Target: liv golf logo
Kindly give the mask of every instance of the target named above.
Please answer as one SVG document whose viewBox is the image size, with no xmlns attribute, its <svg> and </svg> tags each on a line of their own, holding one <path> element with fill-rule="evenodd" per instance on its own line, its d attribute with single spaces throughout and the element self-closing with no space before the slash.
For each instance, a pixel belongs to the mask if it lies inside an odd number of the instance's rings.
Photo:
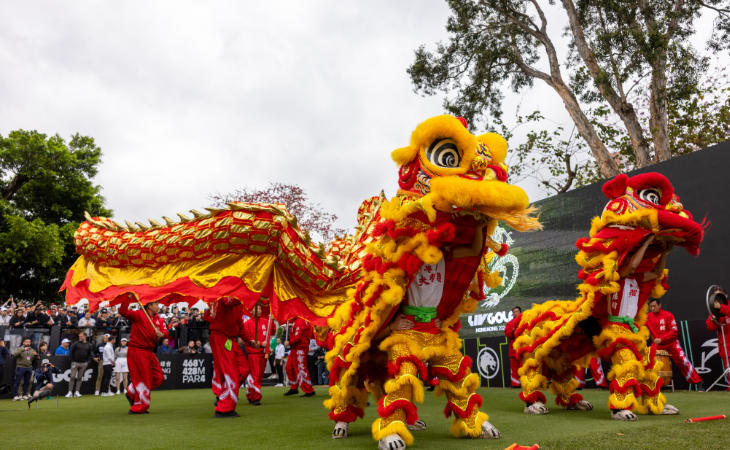
<svg viewBox="0 0 730 450">
<path fill-rule="evenodd" d="M 498 355 L 491 347 L 484 347 L 479 352 L 477 358 L 477 367 L 481 376 L 488 379 L 494 378 L 499 372 L 500 364 Z"/>
</svg>

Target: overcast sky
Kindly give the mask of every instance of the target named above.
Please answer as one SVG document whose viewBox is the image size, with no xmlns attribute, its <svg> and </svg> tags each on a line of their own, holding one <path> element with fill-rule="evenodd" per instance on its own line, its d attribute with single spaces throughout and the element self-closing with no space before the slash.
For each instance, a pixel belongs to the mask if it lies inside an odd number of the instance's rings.
<svg viewBox="0 0 730 450">
<path fill-rule="evenodd" d="M 447 7 L 443 0 L 355 1 L 253 1 L 23 2 L 0 0 L 0 135 L 21 127 L 68 138 L 75 132 L 94 137 L 103 151 L 103 161 L 96 179 L 116 220 L 146 220 L 208 206 L 210 193 L 230 191 L 238 187 L 262 187 L 273 180 L 301 185 L 312 199 L 339 216 L 339 227 L 352 228 L 359 202 L 383 189 L 390 197 L 396 190 L 397 168 L 388 155 L 393 149 L 407 145 L 411 130 L 424 119 L 442 113 L 442 96 L 424 98 L 414 93 L 406 69 L 412 61 L 414 48 L 446 39 Z M 507 104 L 541 108 L 554 122 L 568 126 L 569 120 L 557 95 L 541 83 L 534 91 L 518 96 L 507 92 Z M 527 187 L 532 200 L 538 198 L 538 190 Z"/>
</svg>

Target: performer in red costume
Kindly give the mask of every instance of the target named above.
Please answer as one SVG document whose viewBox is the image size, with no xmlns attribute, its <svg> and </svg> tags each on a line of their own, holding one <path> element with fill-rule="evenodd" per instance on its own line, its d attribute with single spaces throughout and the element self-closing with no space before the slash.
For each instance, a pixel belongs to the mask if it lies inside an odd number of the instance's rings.
<svg viewBox="0 0 730 450">
<path fill-rule="evenodd" d="M 148 413 L 151 399 L 151 391 L 160 386 L 165 379 L 159 362 L 155 354 L 157 340 L 168 336 L 164 321 L 161 317 L 157 316 L 160 305 L 156 302 L 148 303 L 143 309 L 131 310 L 129 305 L 135 301 L 131 295 L 120 306 L 119 313 L 131 322 L 131 329 L 127 358 L 130 382 L 126 396 L 130 404 L 129 414 L 141 414 Z"/>
<path fill-rule="evenodd" d="M 247 384 L 247 391 L 246 396 L 251 404 L 258 406 L 262 397 L 261 392 L 261 386 L 266 363 L 265 351 L 267 347 L 267 339 L 271 335 L 267 332 L 270 326 L 269 321 L 267 317 L 262 317 L 262 300 L 253 307 L 253 317 L 245 321 L 244 320 L 242 337 L 247 355 L 250 372 L 246 380 Z M 265 303 L 268 298 L 261 296 Z"/>
<path fill-rule="evenodd" d="M 579 388 L 583 388 L 586 384 L 585 377 L 586 371 L 590 370 L 594 381 L 597 387 L 608 388 L 608 384 L 605 375 L 601 362 L 599 358 L 594 357 L 590 359 L 589 365 L 587 368 L 579 367 L 574 376 L 579 383 Z"/>
<path fill-rule="evenodd" d="M 510 378 L 512 387 L 520 387 L 519 374 L 518 376 L 519 360 L 516 355 L 516 352 L 513 347 L 515 336 L 515 332 L 516 328 L 519 323 L 522 311 L 519 306 L 512 307 L 513 318 L 505 325 L 505 335 L 508 341 L 508 346 L 510 365 Z"/>
<path fill-rule="evenodd" d="M 730 365 L 730 357 L 727 356 L 730 352 L 730 348 L 726 348 L 730 345 L 730 305 L 723 305 L 716 299 L 714 304 L 715 310 L 719 310 L 719 313 L 709 315 L 706 321 L 706 327 L 711 331 L 716 331 L 718 334 L 718 351 L 723 363 L 723 370 L 727 369 Z M 725 378 L 726 384 L 730 386 L 730 373 L 726 373 Z M 725 326 L 721 328 L 718 323 Z M 730 391 L 729 386 L 726 391 Z"/>
<path fill-rule="evenodd" d="M 290 382 L 290 390 L 285 393 L 284 396 L 294 395 L 298 393 L 298 388 L 300 385 L 304 393 L 304 397 L 315 396 L 307 366 L 307 355 L 309 348 L 309 344 L 313 334 L 311 325 L 303 319 L 297 318 L 290 329 L 288 342 L 284 345 L 290 345 L 291 349 L 285 368 L 287 376 Z"/>
<path fill-rule="evenodd" d="M 214 417 L 218 418 L 233 417 L 240 417 L 235 410 L 238 400 L 239 387 L 244 381 L 249 373 L 248 363 L 237 341 L 238 336 L 242 334 L 242 322 L 243 306 L 237 298 L 225 297 L 216 301 L 212 308 L 205 311 L 204 319 L 210 323 L 210 343 L 213 356 L 213 369 L 212 390 L 217 399 L 215 409 Z"/>
<path fill-rule="evenodd" d="M 673 362 L 680 367 L 682 374 L 690 384 L 702 383 L 702 380 L 680 346 L 677 337 L 678 332 L 676 322 L 673 314 L 668 311 L 662 309 L 661 302 L 657 299 L 651 299 L 649 302 L 649 312 L 646 324 L 649 329 L 652 339 L 652 343 L 656 346 L 658 350 L 664 350 L 668 352 Z"/>
</svg>

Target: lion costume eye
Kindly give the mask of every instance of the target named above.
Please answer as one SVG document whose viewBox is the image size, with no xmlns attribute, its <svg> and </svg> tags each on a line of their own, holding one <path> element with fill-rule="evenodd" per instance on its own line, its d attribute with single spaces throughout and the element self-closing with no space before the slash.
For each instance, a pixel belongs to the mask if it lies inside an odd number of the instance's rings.
<svg viewBox="0 0 730 450">
<path fill-rule="evenodd" d="M 660 204 L 661 197 L 660 193 L 657 189 L 651 188 L 641 190 L 638 194 L 640 199 L 658 205 Z"/>
<path fill-rule="evenodd" d="M 456 168 L 460 166 L 462 156 L 458 148 L 454 142 L 449 139 L 435 140 L 430 147 L 426 151 L 426 157 L 430 163 L 438 167 L 449 168 Z"/>
</svg>

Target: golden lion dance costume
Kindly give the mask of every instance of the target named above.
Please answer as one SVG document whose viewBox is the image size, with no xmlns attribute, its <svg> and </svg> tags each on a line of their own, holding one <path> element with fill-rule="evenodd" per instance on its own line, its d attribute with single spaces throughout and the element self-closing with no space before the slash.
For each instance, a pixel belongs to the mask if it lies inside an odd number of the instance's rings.
<svg viewBox="0 0 730 450">
<path fill-rule="evenodd" d="M 421 379 L 430 381 L 426 366 L 427 361 L 434 376 L 438 378 L 437 395 L 447 395 L 446 416 L 454 415 L 451 431 L 454 435 L 482 436 L 484 423 L 498 434 L 487 422 L 488 416 L 479 410 L 483 400 L 475 391 L 480 385 L 480 376 L 470 373 L 471 359 L 462 355 L 458 335 L 459 315 L 474 310 L 484 283 L 493 287 L 500 283 L 498 274 L 486 272 L 486 262 L 497 252 L 504 254 L 508 248 L 489 239 L 500 219 L 519 231 L 539 228 L 537 220 L 529 216 L 528 200 L 524 190 L 506 183 L 506 141 L 494 132 L 476 137 L 468 131 L 464 120 L 444 115 L 429 119 L 419 125 L 412 134 L 410 146 L 393 151 L 392 157 L 400 166 L 398 195 L 380 207 L 378 223 L 363 260 L 363 277 L 350 301 L 339 308 L 329 323 L 332 330 L 336 330 L 333 347 L 326 357 L 330 370 L 330 399 L 324 401 L 331 419 L 337 423 L 332 437 L 347 437 L 347 424 L 363 416 L 369 392 L 378 400 L 378 419 L 372 424 L 372 434 L 382 448 L 399 448 L 412 444 L 413 438 L 406 426 L 418 420 L 415 402 L 422 402 L 424 394 Z M 442 273 L 420 273 L 423 264 L 434 265 L 443 262 L 443 293 L 437 307 L 415 308 L 409 302 L 407 290 L 417 277 L 438 277 Z M 479 223 L 485 224 L 486 247 L 475 257 L 451 258 L 447 248 L 472 242 Z M 382 337 L 384 331 L 399 313 L 414 320 L 415 327 Z M 384 440 L 400 437 L 395 446 L 384 445 Z"/>
<path fill-rule="evenodd" d="M 683 246 L 693 255 L 698 255 L 705 225 L 695 222 L 689 212 L 684 210 L 669 181 L 659 173 L 646 173 L 630 177 L 621 175 L 603 185 L 603 192 L 610 199 L 601 216 L 593 219 L 589 238 L 580 238 L 576 244 L 579 250 L 576 259 L 581 268 L 577 276 L 584 281 L 578 286 L 579 296 L 575 301 L 549 301 L 535 306 L 523 313 L 516 331 L 516 339 L 513 347 L 521 361 L 519 372 L 523 389 L 519 398 L 528 404 L 524 412 L 537 414 L 548 413 L 543 392 L 550 380 L 550 389 L 556 396 L 556 404 L 573 409 L 589 409 L 593 407 L 576 392 L 578 383 L 572 376 L 577 367 L 587 367 L 589 359 L 596 355 L 613 363 L 607 378 L 610 382 L 608 407 L 613 411 L 613 417 L 620 420 L 637 420 L 632 411 L 642 414 L 677 414 L 677 409 L 665 404 L 666 399 L 660 392 L 662 381 L 658 374 L 661 364 L 655 358 L 655 346 L 646 347 L 649 334 L 646 324 L 649 297 L 661 297 L 668 287 L 666 283 L 668 271 L 662 270 L 664 258 L 673 245 Z M 632 274 L 621 277 L 620 271 L 643 244 L 644 255 Z M 653 272 L 658 276 L 654 279 L 646 281 L 645 273 Z M 647 241 L 650 235 L 655 236 L 650 245 Z"/>
</svg>

